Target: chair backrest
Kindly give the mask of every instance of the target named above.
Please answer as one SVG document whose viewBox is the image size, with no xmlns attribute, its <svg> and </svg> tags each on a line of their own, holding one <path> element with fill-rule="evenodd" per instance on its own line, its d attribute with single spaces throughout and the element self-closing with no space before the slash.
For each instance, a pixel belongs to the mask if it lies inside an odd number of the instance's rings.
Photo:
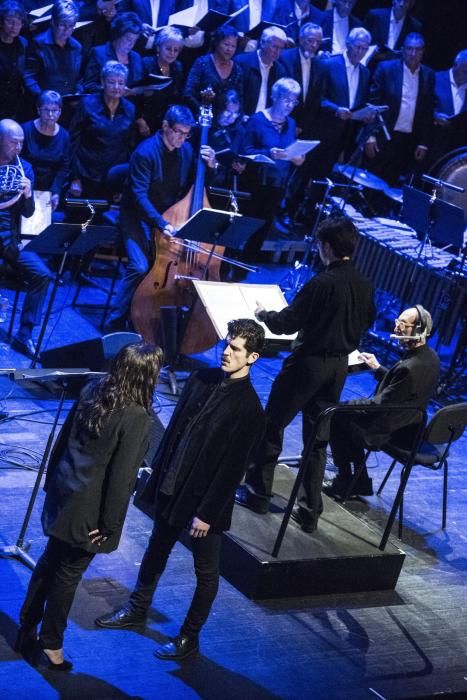
<svg viewBox="0 0 467 700">
<path fill-rule="evenodd" d="M 449 405 L 438 410 L 431 419 L 425 431 L 424 440 L 435 445 L 448 443 L 459 439 L 462 435 L 467 424 L 467 402 Z"/>
<path fill-rule="evenodd" d="M 102 342 L 105 360 L 112 358 L 124 347 L 131 344 L 141 342 L 142 338 L 141 334 L 130 332 L 117 332 L 113 333 L 110 333 L 102 337 Z"/>
</svg>

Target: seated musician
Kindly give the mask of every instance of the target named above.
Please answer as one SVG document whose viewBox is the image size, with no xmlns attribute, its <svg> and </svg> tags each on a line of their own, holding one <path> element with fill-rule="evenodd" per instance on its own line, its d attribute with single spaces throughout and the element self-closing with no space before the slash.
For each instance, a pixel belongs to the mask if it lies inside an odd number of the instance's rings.
<svg viewBox="0 0 467 700">
<path fill-rule="evenodd" d="M 361 352 L 361 358 L 374 374 L 379 383 L 373 397 L 351 400 L 346 404 L 362 407 L 366 405 L 404 404 L 425 408 L 433 395 L 437 384 L 439 372 L 439 359 L 435 351 L 427 346 L 426 341 L 432 330 L 431 314 L 419 304 L 403 311 L 395 321 L 394 333 L 404 350 L 403 357 L 389 369 L 381 366 L 373 354 Z M 367 414 L 363 411 L 354 415 L 341 413 L 334 416 L 331 423 L 330 440 L 334 463 L 337 468 L 337 475 L 331 482 L 325 482 L 323 491 L 329 495 L 342 497 L 347 491 L 353 477 L 352 464 L 355 470 L 363 463 L 365 446 L 379 447 L 390 439 L 403 448 L 411 449 L 416 431 L 414 424 L 419 420 L 419 415 L 412 411 L 390 412 L 383 415 Z M 372 483 L 365 466 L 352 490 L 352 495 L 373 495 Z"/>
<path fill-rule="evenodd" d="M 166 113 L 161 128 L 154 136 L 140 143 L 130 158 L 128 182 L 123 193 L 120 214 L 120 227 L 127 254 L 128 262 L 124 277 L 119 286 L 106 330 L 110 332 L 125 329 L 132 298 L 137 286 L 147 273 L 154 258 L 153 245 L 153 230 L 156 226 L 166 236 L 174 236 L 177 232 L 170 222 L 164 218 L 164 212 L 186 195 L 194 181 L 196 160 L 192 146 L 188 142 L 195 123 L 189 108 L 173 104 Z M 201 146 L 201 156 L 210 169 L 217 166 L 214 150 L 208 146 Z"/>
<path fill-rule="evenodd" d="M 35 253 L 20 248 L 20 216 L 30 217 L 34 212 L 34 204 L 33 187 L 34 177 L 31 165 L 19 157 L 23 145 L 24 135 L 21 126 L 11 119 L 0 120 L 0 258 L 16 272 L 29 286 L 23 305 L 18 332 L 12 343 L 12 348 L 20 353 L 32 358 L 36 350 L 32 337 L 33 326 L 40 324 L 42 307 L 44 302 L 51 274 L 48 268 Z M 15 166 L 18 175 L 17 182 L 9 186 L 4 181 L 6 166 Z"/>
</svg>

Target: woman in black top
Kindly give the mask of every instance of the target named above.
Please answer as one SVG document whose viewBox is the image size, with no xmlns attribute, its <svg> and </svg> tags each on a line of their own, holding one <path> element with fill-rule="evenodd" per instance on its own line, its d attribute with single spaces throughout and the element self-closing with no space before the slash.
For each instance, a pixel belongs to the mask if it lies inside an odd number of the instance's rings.
<svg viewBox="0 0 467 700">
<path fill-rule="evenodd" d="M 180 104 L 184 88 L 184 73 L 182 65 L 178 58 L 184 46 L 184 38 L 180 30 L 172 26 L 162 28 L 156 35 L 154 47 L 154 54 L 143 59 L 145 73 L 148 77 L 148 82 L 157 83 L 157 79 L 150 79 L 151 74 L 169 78 L 173 81 L 166 87 L 158 91 L 148 93 L 143 96 L 143 105 L 142 110 L 144 118 L 148 124 L 152 134 L 161 128 L 163 118 L 168 108 L 173 104 Z"/>
<path fill-rule="evenodd" d="M 101 93 L 87 96 L 81 101 L 70 126 L 71 148 L 71 196 L 78 197 L 107 198 L 106 176 L 111 167 L 128 162 L 133 139 L 135 118 L 135 106 L 122 96 L 126 90 L 127 68 L 116 61 L 108 61 L 101 72 L 103 89 Z"/>
<path fill-rule="evenodd" d="M 24 75 L 27 41 L 20 34 L 26 17 L 24 7 L 15 0 L 7 0 L 0 5 L 0 119 L 8 118 L 17 119 L 23 105 L 24 91 L 23 79 Z"/>
<path fill-rule="evenodd" d="M 79 401 L 70 412 L 55 443 L 49 462 L 45 485 L 46 495 L 42 516 L 43 533 L 50 539 L 34 570 L 20 614 L 21 625 L 16 644 L 16 650 L 54 670 L 69 671 L 73 665 L 63 657 L 63 638 L 69 613 L 80 579 L 97 552 L 109 553 L 117 548 L 138 469 L 148 446 L 152 398 L 162 361 L 162 351 L 154 345 L 138 344 L 124 347 L 114 359 L 108 375 L 84 388 Z M 41 627 L 38 637 L 36 630 L 38 623 Z"/>
<path fill-rule="evenodd" d="M 243 99 L 243 76 L 241 67 L 235 63 L 232 59 L 236 52 L 238 45 L 238 33 L 232 26 L 224 25 L 213 34 L 211 53 L 199 57 L 194 63 L 189 73 L 185 90 L 185 96 L 188 105 L 195 116 L 198 114 L 200 103 L 205 99 L 211 100 L 230 89 L 236 90 L 242 103 Z"/>
<path fill-rule="evenodd" d="M 40 96 L 37 103 L 38 118 L 22 125 L 24 133 L 23 156 L 33 167 L 35 178 L 34 191 L 51 191 L 51 198 L 50 202 L 53 212 L 59 203 L 60 196 L 68 180 L 70 172 L 70 139 L 68 131 L 58 124 L 61 112 L 62 102 L 61 97 L 56 91 L 44 91 Z"/>
</svg>

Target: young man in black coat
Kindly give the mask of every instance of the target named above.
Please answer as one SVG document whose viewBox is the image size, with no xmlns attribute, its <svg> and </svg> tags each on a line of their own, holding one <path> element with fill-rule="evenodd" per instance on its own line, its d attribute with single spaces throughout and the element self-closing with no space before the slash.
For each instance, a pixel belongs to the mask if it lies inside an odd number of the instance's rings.
<svg viewBox="0 0 467 700">
<path fill-rule="evenodd" d="M 140 568 L 137 583 L 127 605 L 95 620 L 99 627 L 118 629 L 144 623 L 155 591 L 172 549 L 183 530 L 187 528 L 191 536 L 197 584 L 190 608 L 178 636 L 155 652 L 158 658 L 180 660 L 199 652 L 198 635 L 208 616 L 218 590 L 220 550 L 222 532 L 230 527 L 235 491 L 244 474 L 253 447 L 264 431 L 264 412 L 249 379 L 250 366 L 257 360 L 264 341 L 264 330 L 252 319 L 230 321 L 220 369 L 201 370 L 192 374 L 181 396 L 153 462 L 153 471 L 142 496 L 154 509 L 154 528 Z"/>
<path fill-rule="evenodd" d="M 395 321 L 394 332 L 405 352 L 402 358 L 389 369 L 381 366 L 373 354 L 361 352 L 361 358 L 373 372 L 379 383 L 373 397 L 348 401 L 347 405 L 363 406 L 368 405 L 403 404 L 425 408 L 433 395 L 438 381 L 439 371 L 439 359 L 435 351 L 427 346 L 426 341 L 432 330 L 431 314 L 419 304 L 403 311 Z M 356 469 L 363 463 L 365 445 L 377 448 L 390 439 L 403 448 L 411 448 L 420 418 L 416 412 L 411 411 L 389 412 L 382 415 L 367 414 L 363 411 L 354 415 L 336 414 L 331 421 L 330 443 L 338 475 L 330 482 L 326 483 L 323 489 L 328 495 L 344 496 L 353 478 L 351 463 Z M 372 482 L 365 467 L 353 489 L 353 495 L 372 495 Z"/>
</svg>

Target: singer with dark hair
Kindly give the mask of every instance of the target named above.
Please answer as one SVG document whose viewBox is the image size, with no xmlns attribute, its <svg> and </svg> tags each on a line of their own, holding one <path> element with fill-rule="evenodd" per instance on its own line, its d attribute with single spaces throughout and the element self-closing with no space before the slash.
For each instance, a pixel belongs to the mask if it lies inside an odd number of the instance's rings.
<svg viewBox="0 0 467 700">
<path fill-rule="evenodd" d="M 218 590 L 222 532 L 230 528 L 235 489 L 242 478 L 255 442 L 261 439 L 264 427 L 264 413 L 249 376 L 251 366 L 257 361 L 264 342 L 264 329 L 252 319 L 240 319 L 229 322 L 220 368 L 195 371 L 185 387 L 153 461 L 153 470 L 142 497 L 154 511 L 154 527 L 139 572 L 135 588 L 125 606 L 97 618 L 96 625 L 111 629 L 120 629 L 144 624 L 157 586 L 174 545 L 184 529 L 189 531 L 197 583 L 191 605 L 178 635 L 174 640 L 156 650 L 155 655 L 160 659 L 179 660 L 198 654 L 200 632 L 207 619 Z"/>
<path fill-rule="evenodd" d="M 125 346 L 114 359 L 108 374 L 101 379 L 85 386 L 78 402 L 71 410 L 56 441 L 49 461 L 45 485 L 46 497 L 42 514 L 42 524 L 48 543 L 33 572 L 20 614 L 21 625 L 15 648 L 34 662 L 53 670 L 69 671 L 73 665 L 63 657 L 63 639 L 69 612 L 80 580 L 96 553 L 109 553 L 117 549 L 138 470 L 148 446 L 153 394 L 162 362 L 162 350 L 154 345 L 139 344 Z M 41 627 L 38 636 L 36 628 L 40 623 Z"/>
<path fill-rule="evenodd" d="M 433 395 L 437 384 L 439 372 L 439 359 L 435 351 L 426 345 L 426 341 L 432 330 L 431 314 L 419 304 L 403 311 L 395 321 L 394 335 L 404 350 L 402 358 L 389 369 L 381 366 L 373 354 L 362 352 L 360 358 L 373 372 L 379 383 L 373 397 L 351 400 L 344 405 L 367 406 L 380 406 L 396 404 L 425 408 Z M 334 463 L 337 469 L 337 476 L 323 487 L 323 491 L 329 495 L 344 496 L 353 478 L 352 464 L 355 472 L 364 461 L 365 446 L 378 448 L 390 439 L 401 447 L 411 449 L 420 418 L 418 414 L 411 411 L 392 412 L 382 415 L 367 414 L 363 411 L 357 415 L 336 414 L 331 421 L 330 440 Z M 353 495 L 373 495 L 372 482 L 365 467 L 352 491 Z"/>
<path fill-rule="evenodd" d="M 281 451 L 284 430 L 298 413 L 302 411 L 304 444 L 308 443 L 317 415 L 327 406 L 338 402 L 347 374 L 349 353 L 356 349 L 362 335 L 374 321 L 375 313 L 372 284 L 354 268 L 351 261 L 358 239 L 358 232 L 351 220 L 346 217 L 328 219 L 322 223 L 317 232 L 319 255 L 326 268 L 304 285 L 290 304 L 280 312 L 267 311 L 259 301 L 255 316 L 275 334 L 291 334 L 299 331 L 298 342 L 273 383 L 266 409 L 266 433 L 254 463 L 248 467 L 244 485 L 237 490 L 236 501 L 262 515 L 268 512 L 273 488 L 274 470 Z M 298 495 L 298 506 L 294 508 L 293 515 L 304 531 L 311 533 L 315 530 L 322 510 L 321 489 L 324 473 L 327 436 L 323 434 L 314 444 Z"/>
</svg>

